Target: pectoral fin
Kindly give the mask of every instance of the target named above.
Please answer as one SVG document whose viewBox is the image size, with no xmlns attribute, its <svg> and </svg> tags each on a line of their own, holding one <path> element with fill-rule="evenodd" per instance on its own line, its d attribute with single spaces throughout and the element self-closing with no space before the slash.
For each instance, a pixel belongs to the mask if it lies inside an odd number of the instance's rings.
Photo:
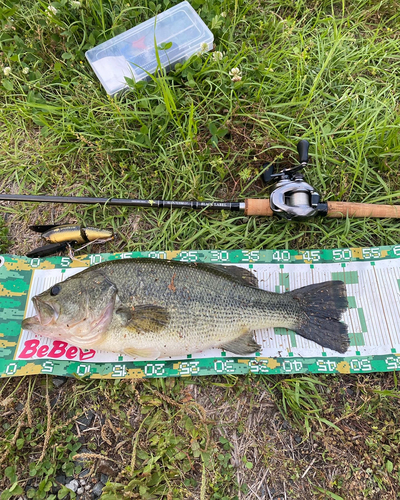
<svg viewBox="0 0 400 500">
<path fill-rule="evenodd" d="M 122 326 L 127 327 L 131 327 L 144 333 L 147 332 L 158 332 L 168 324 L 170 317 L 167 309 L 163 307 L 149 304 L 144 305 L 138 305 L 133 307 L 121 306 L 116 310 L 116 314 L 119 316 Z"/>
<path fill-rule="evenodd" d="M 153 360 L 157 359 L 160 355 L 160 351 L 156 350 L 153 348 L 127 348 L 123 350 L 125 354 L 132 357 L 140 357 Z"/>
<path fill-rule="evenodd" d="M 252 354 L 260 350 L 261 346 L 254 340 L 253 336 L 253 332 L 246 332 L 245 334 L 239 337 L 234 340 L 224 344 L 220 347 L 226 350 L 239 355 L 247 355 Z"/>
</svg>

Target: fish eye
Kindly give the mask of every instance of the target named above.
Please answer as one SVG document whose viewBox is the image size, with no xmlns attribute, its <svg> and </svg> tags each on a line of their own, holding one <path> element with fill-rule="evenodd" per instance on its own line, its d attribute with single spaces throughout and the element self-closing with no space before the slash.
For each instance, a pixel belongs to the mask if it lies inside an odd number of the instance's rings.
<svg viewBox="0 0 400 500">
<path fill-rule="evenodd" d="M 59 294 L 61 290 L 61 287 L 59 285 L 55 285 L 51 288 L 50 293 L 50 295 L 53 296 L 55 296 Z"/>
</svg>

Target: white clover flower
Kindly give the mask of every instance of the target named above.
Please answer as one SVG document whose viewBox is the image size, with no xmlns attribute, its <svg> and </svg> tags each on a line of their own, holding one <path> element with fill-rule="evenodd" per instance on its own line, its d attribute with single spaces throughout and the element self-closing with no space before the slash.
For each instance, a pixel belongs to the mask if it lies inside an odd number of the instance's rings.
<svg viewBox="0 0 400 500">
<path fill-rule="evenodd" d="M 52 15 L 56 15 L 57 14 L 57 10 L 54 6 L 50 5 L 47 8 L 47 15 L 51 17 Z"/>
<path fill-rule="evenodd" d="M 238 67 L 234 67 L 236 68 L 232 68 L 229 72 L 229 75 L 232 76 L 241 76 L 241 71 Z"/>
<path fill-rule="evenodd" d="M 224 18 L 228 17 L 227 16 L 227 13 L 225 12 L 221 12 L 220 16 Z"/>
<path fill-rule="evenodd" d="M 240 69 L 236 67 L 234 68 L 232 68 L 229 72 L 230 77 L 231 75 L 231 80 L 234 82 L 241 81 L 242 77 L 242 74 Z"/>
<path fill-rule="evenodd" d="M 197 54 L 200 56 L 201 55 L 208 50 L 208 44 L 206 42 L 202 42 L 200 45 L 200 46 L 199 50 Z"/>
<path fill-rule="evenodd" d="M 214 61 L 221 61 L 223 58 L 223 53 L 220 51 L 217 51 L 213 52 L 213 57 Z"/>
<path fill-rule="evenodd" d="M 24 67 L 22 70 L 22 73 L 26 75 L 28 74 L 30 70 L 29 69 L 28 67 Z"/>
<path fill-rule="evenodd" d="M 75 0 L 71 0 L 71 6 L 72 8 L 79 9 L 81 6 L 81 2 L 76 0 L 75 2 Z"/>
<path fill-rule="evenodd" d="M 5 76 L 9 76 L 11 73 L 11 68 L 7 66 L 8 67 L 4 67 L 3 70 L 3 72 Z"/>
</svg>

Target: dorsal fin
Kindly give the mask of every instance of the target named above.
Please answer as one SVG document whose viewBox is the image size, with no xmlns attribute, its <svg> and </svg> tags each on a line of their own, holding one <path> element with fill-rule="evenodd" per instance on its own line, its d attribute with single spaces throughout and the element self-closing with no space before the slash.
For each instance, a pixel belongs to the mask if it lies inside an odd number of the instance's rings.
<svg viewBox="0 0 400 500">
<path fill-rule="evenodd" d="M 234 280 L 244 285 L 250 286 L 258 288 L 258 280 L 255 274 L 251 271 L 234 265 L 230 265 L 210 264 L 201 263 L 196 265 L 199 267 L 210 268 L 217 270 L 226 274 L 236 279 Z"/>
<path fill-rule="evenodd" d="M 152 266 L 169 267 L 172 269 L 175 267 L 191 267 L 201 269 L 218 276 L 219 275 L 224 277 L 239 284 L 258 288 L 258 279 L 252 271 L 233 265 L 216 264 L 206 263 L 200 263 L 196 262 L 190 263 L 178 261 L 162 259 L 157 259 L 145 257 L 141 257 L 139 258 L 108 261 L 97 264 L 94 267 L 99 271 L 106 269 L 111 265 L 114 267 L 121 265 L 125 265 L 128 260 L 134 263 L 150 263 L 151 261 Z M 83 273 L 90 273 L 94 270 L 92 266 L 80 272 Z"/>
</svg>

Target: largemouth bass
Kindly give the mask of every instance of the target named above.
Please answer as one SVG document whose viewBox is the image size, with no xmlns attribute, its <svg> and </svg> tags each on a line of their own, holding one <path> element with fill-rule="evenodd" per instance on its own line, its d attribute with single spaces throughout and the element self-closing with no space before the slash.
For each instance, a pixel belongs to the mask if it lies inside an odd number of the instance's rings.
<svg viewBox="0 0 400 500">
<path fill-rule="evenodd" d="M 23 320 L 22 328 L 47 337 L 64 340 L 78 347 L 125 353 L 133 357 L 156 358 L 193 353 L 215 347 L 240 355 L 248 355 L 260 350 L 261 346 L 254 340 L 253 331 L 269 327 L 281 327 L 293 330 L 305 338 L 341 353 L 345 352 L 349 345 L 347 326 L 339 320 L 347 305 L 345 285 L 340 281 L 329 281 L 311 285 L 281 294 L 262 290 L 257 287 L 257 280 L 253 273 L 239 267 L 190 263 L 152 259 L 124 259 L 95 265 L 57 284 L 32 299 L 38 315 Z"/>
</svg>

